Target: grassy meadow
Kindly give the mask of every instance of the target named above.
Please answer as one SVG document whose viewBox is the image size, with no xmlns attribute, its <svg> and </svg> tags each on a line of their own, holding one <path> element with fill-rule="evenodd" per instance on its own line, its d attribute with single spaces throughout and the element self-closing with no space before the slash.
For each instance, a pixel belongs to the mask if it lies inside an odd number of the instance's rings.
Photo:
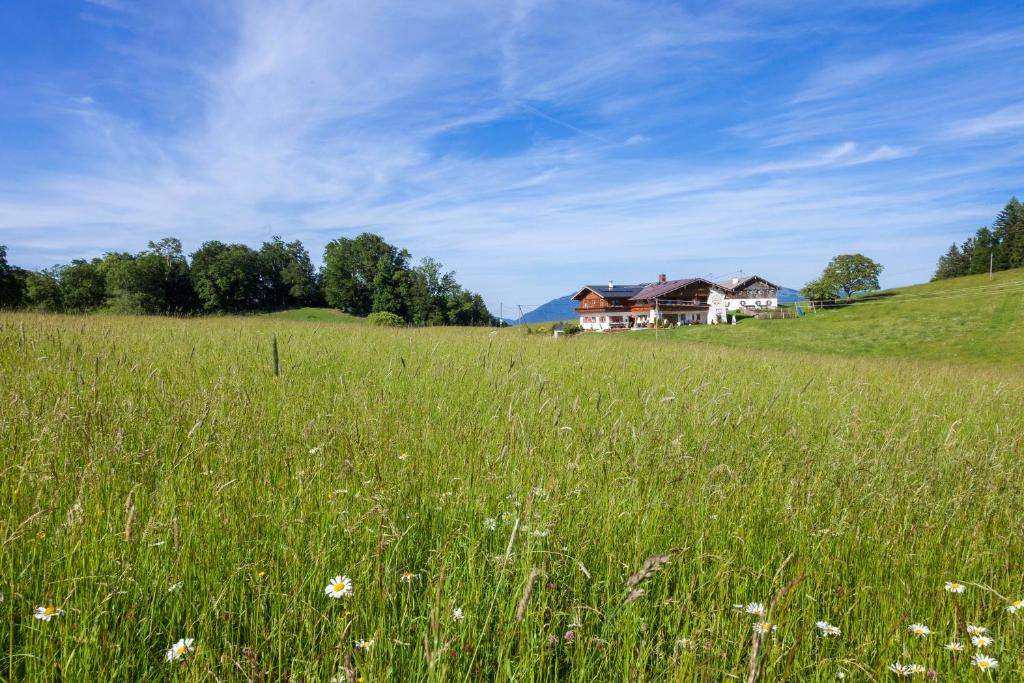
<svg viewBox="0 0 1024 683">
<path fill-rule="evenodd" d="M 867 301 L 842 308 L 816 311 L 796 320 L 745 320 L 730 331 L 717 326 L 695 326 L 668 331 L 668 337 L 740 348 L 768 348 L 882 358 L 916 358 L 980 365 L 1024 366 L 1024 268 L 985 275 L 969 276 L 880 292 Z"/>
<path fill-rule="evenodd" d="M 881 681 L 895 662 L 935 670 L 940 680 L 1024 679 L 1024 614 L 1006 608 L 1024 594 L 1024 371 L 1004 363 L 951 364 L 735 348 L 627 335 L 586 335 L 560 340 L 510 330 L 464 329 L 393 330 L 258 317 L 190 320 L 0 314 L 0 680 L 355 681 Z M 351 595 L 332 599 L 324 590 L 336 576 L 350 577 Z M 994 643 L 978 650 L 967 625 L 984 625 Z M 271 335 L 279 340 L 282 375 L 271 372 Z M 999 662 L 984 674 L 971 661 L 981 651 Z M 735 606 L 762 602 L 768 614 L 754 617 Z M 59 610 L 49 621 L 32 616 L 39 606 Z M 170 648 L 184 638 L 193 640 L 180 657 Z M 823 635 L 818 620 L 838 627 L 840 635 Z M 962 594 L 944 590 L 947 580 L 965 584 Z M 916 622 L 932 633 L 920 638 L 908 630 Z"/>
</svg>

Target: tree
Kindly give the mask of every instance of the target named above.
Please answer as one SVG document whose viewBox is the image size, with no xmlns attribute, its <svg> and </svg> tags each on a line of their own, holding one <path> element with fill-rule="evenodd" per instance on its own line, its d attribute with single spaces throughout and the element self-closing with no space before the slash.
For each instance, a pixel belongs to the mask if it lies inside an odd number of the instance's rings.
<svg viewBox="0 0 1024 683">
<path fill-rule="evenodd" d="M 24 303 L 25 289 L 25 272 L 19 268 L 9 265 L 7 259 L 7 250 L 5 245 L 0 244 L 0 309 L 21 307 Z"/>
<path fill-rule="evenodd" d="M 402 273 L 408 270 L 409 252 L 389 244 L 379 236 L 371 233 L 363 233 L 355 238 L 340 238 L 328 243 L 325 250 L 322 280 L 324 296 L 328 305 L 355 315 L 365 315 L 371 312 L 387 311 L 406 317 L 405 302 L 401 296 L 405 283 Z"/>
<path fill-rule="evenodd" d="M 883 266 L 863 255 L 859 254 L 836 255 L 826 267 L 821 277 L 822 283 L 831 289 L 841 292 L 848 298 L 857 293 L 870 291 L 879 289 L 878 277 L 883 270 Z"/>
<path fill-rule="evenodd" d="M 259 253 L 262 261 L 266 301 L 267 306 L 275 308 L 312 305 L 318 298 L 318 284 L 314 268 L 307 251 L 300 241 L 286 243 L 278 236 L 274 236 L 271 241 L 263 243 Z"/>
<path fill-rule="evenodd" d="M 994 265 L 994 254 L 996 243 L 992 233 L 986 226 L 978 229 L 971 243 L 972 248 L 969 254 L 964 254 L 967 262 L 966 274 L 976 274 L 989 272 L 990 264 Z"/>
<path fill-rule="evenodd" d="M 996 244 L 994 252 L 994 268 L 999 271 L 1011 268 L 1024 267 L 1024 206 L 1016 197 L 1012 197 L 998 215 L 992 226 L 993 237 Z"/>
<path fill-rule="evenodd" d="M 89 311 L 104 306 L 106 299 L 106 284 L 104 276 L 100 268 L 100 258 L 89 261 L 81 259 L 75 259 L 67 266 L 60 270 L 59 281 L 60 291 L 64 309 L 71 311 Z"/>
<path fill-rule="evenodd" d="M 257 309 L 265 305 L 266 299 L 262 278 L 263 266 L 259 253 L 243 244 L 227 244 L 217 241 L 207 241 L 192 255 L 191 274 L 193 285 L 204 309 L 211 312 L 239 312 Z"/>
<path fill-rule="evenodd" d="M 946 279 L 966 275 L 969 271 L 972 255 L 964 253 L 956 243 L 954 242 L 944 256 L 940 257 L 935 273 L 932 279 L 937 280 Z"/>
<path fill-rule="evenodd" d="M 833 301 L 837 296 L 837 290 L 828 285 L 820 278 L 806 283 L 804 287 L 800 290 L 800 295 L 805 299 L 812 302 L 821 301 Z"/>
<path fill-rule="evenodd" d="M 25 278 L 25 304 L 30 307 L 45 311 L 54 312 L 63 310 L 63 300 L 59 277 L 60 268 L 56 266 L 52 268 L 39 271 L 28 271 Z"/>
<path fill-rule="evenodd" d="M 191 281 L 189 267 L 183 253 L 180 241 L 174 238 L 165 238 L 157 242 L 149 242 L 147 250 L 134 255 L 123 252 L 107 253 L 100 267 L 106 277 L 108 301 L 112 309 L 127 313 L 144 313 L 149 314 L 190 312 L 198 307 L 198 300 Z"/>
</svg>

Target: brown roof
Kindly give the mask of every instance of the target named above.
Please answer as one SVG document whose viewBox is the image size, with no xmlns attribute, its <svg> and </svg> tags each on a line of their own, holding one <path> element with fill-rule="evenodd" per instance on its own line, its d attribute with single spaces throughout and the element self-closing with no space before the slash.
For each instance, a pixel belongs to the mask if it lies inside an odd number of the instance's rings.
<svg viewBox="0 0 1024 683">
<path fill-rule="evenodd" d="M 702 278 L 683 278 L 685 279 L 672 280 L 662 283 L 649 284 L 631 298 L 633 300 L 650 300 L 661 297 L 673 291 L 677 290 L 695 283 L 699 283 L 718 288 L 722 288 L 722 286 Z"/>
</svg>

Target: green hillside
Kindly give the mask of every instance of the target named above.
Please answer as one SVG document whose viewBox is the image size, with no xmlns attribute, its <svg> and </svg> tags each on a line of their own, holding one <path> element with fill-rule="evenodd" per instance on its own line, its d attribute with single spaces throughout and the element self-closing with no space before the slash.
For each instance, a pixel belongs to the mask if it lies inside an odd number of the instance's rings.
<svg viewBox="0 0 1024 683">
<path fill-rule="evenodd" d="M 862 356 L 915 358 L 1014 366 L 1024 366 L 1024 268 L 987 275 L 970 276 L 881 292 L 868 299 L 843 308 L 808 313 L 804 318 L 780 320 L 745 320 L 735 326 L 699 326 L 680 328 L 661 333 L 664 337 L 748 349 L 775 349 Z M 630 336 L 653 337 L 653 331 Z"/>
</svg>

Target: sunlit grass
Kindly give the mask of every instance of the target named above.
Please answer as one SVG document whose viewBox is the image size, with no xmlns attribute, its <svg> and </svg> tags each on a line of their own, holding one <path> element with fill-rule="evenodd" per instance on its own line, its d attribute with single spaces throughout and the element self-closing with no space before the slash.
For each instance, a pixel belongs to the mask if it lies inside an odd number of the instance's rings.
<svg viewBox="0 0 1024 683">
<path fill-rule="evenodd" d="M 747 680 L 755 622 L 773 625 L 760 640 L 757 662 L 762 680 L 881 680 L 895 661 L 936 669 L 946 681 L 978 676 L 968 624 L 984 625 L 995 642 L 980 652 L 999 661 L 990 675 L 1010 681 L 1024 676 L 1024 614 L 1006 609 L 1021 596 L 1024 379 L 1016 369 L 938 368 L 935 364 L 800 356 L 603 336 L 563 339 L 477 329 L 389 330 L 349 326 L 319 326 L 259 317 L 188 320 L 0 315 L 0 501 L 0 678 L 12 680 L 324 680 L 349 674 L 366 680 Z M 337 577 L 349 577 L 352 594 L 334 598 L 325 591 Z M 279 340 L 282 377 L 272 376 L 270 335 Z M 39 606 L 65 610 L 47 622 L 32 615 Z M 764 617 L 732 607 L 763 602 Z M 945 590 L 947 580 L 965 585 L 962 594 Z M 932 635 L 915 637 L 914 623 L 926 625 Z M 965 644 L 963 653 L 943 648 L 953 640 Z M 819 620 L 840 631 L 824 636 Z"/>
<path fill-rule="evenodd" d="M 809 311 L 803 318 L 780 320 L 744 320 L 735 326 L 691 326 L 659 333 L 665 340 L 678 339 L 741 348 L 751 352 L 772 349 L 882 358 L 914 358 L 978 365 L 1024 366 L 1024 268 L 987 275 L 969 276 L 878 293 L 871 301 L 833 310 Z M 653 336 L 653 332 L 645 331 L 631 336 Z"/>
</svg>

